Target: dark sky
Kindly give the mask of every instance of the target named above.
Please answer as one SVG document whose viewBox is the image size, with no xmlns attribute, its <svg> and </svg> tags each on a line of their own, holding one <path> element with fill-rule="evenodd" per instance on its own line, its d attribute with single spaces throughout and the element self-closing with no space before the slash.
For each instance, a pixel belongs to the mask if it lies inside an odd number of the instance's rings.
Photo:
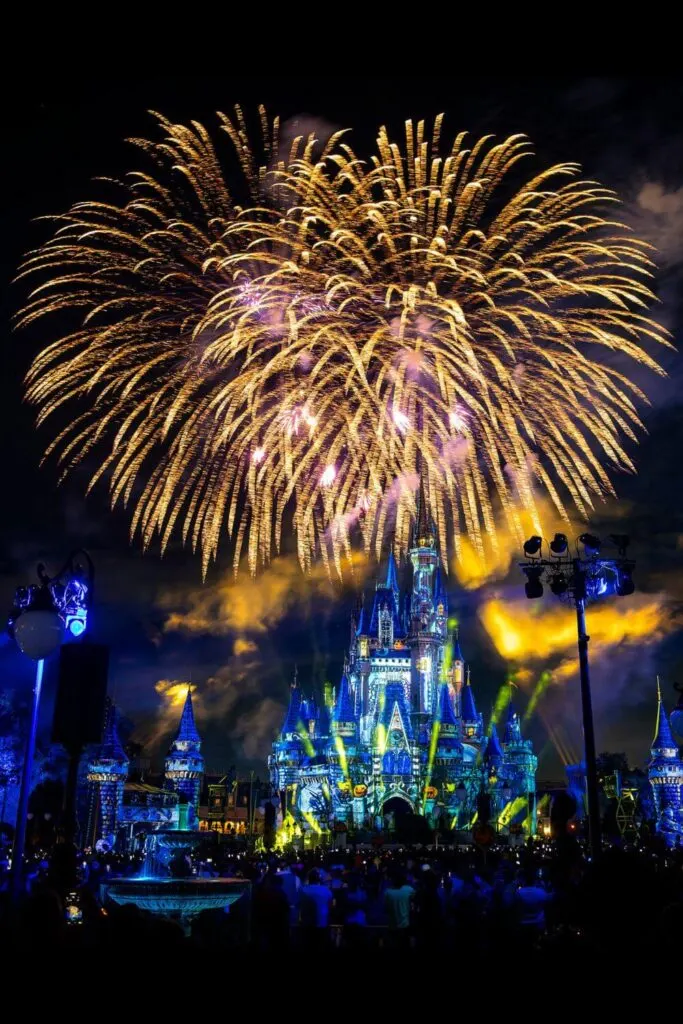
<svg viewBox="0 0 683 1024">
<path fill-rule="evenodd" d="M 21 379 L 36 351 L 50 339 L 48 324 L 32 332 L 10 333 L 9 320 L 24 296 L 20 286 L 8 286 L 23 252 L 47 237 L 48 226 L 34 223 L 36 216 L 62 211 L 74 201 L 99 195 L 94 176 L 120 174 L 140 162 L 124 138 L 153 132 L 150 108 L 178 121 L 196 119 L 212 127 L 214 111 L 240 102 L 247 111 L 261 102 L 285 120 L 306 117 L 325 124 L 352 127 L 355 149 L 366 150 L 382 122 L 398 133 L 406 117 L 429 118 L 445 110 L 449 129 L 502 136 L 519 131 L 532 137 L 540 165 L 560 161 L 580 161 L 586 175 L 617 189 L 627 202 L 626 215 L 662 249 L 655 288 L 661 301 L 659 314 L 680 343 L 683 237 L 683 85 L 679 79 L 423 79 L 419 80 L 153 79 L 98 82 L 89 76 L 87 85 L 35 82 L 15 98 L 3 131 L 12 158 L 5 161 L 3 228 L 3 311 L 6 345 L 0 400 L 5 426 L 3 499 L 0 505 L 0 597 L 9 609 L 15 584 L 31 581 L 34 563 L 42 557 L 54 568 L 75 544 L 87 546 L 96 561 L 98 576 L 94 634 L 112 648 L 111 687 L 124 712 L 138 724 L 138 735 L 158 745 L 168 722 L 157 682 L 193 679 L 204 707 L 207 761 L 218 770 L 235 761 L 258 763 L 280 712 L 295 661 L 305 686 L 338 679 L 354 593 L 330 594 L 324 585 L 310 593 L 281 573 L 245 595 L 260 620 L 245 624 L 222 582 L 229 573 L 227 551 L 202 590 L 198 561 L 176 547 L 161 561 L 154 551 L 142 557 L 137 544 L 129 545 L 125 514 L 109 512 L 103 489 L 86 500 L 77 480 L 57 486 L 55 466 L 38 467 L 47 436 L 35 434 L 31 411 L 21 404 Z M 653 405 L 644 413 L 649 434 L 635 453 L 640 475 L 617 480 L 620 503 L 592 520 L 598 531 L 616 522 L 633 536 L 639 592 L 662 594 L 661 640 L 623 646 L 596 664 L 598 744 L 643 760 L 653 724 L 654 672 L 659 671 L 669 696 L 674 679 L 683 679 L 683 648 L 676 624 L 683 595 L 680 450 L 683 439 L 682 370 L 676 354 L 664 354 L 669 380 L 646 381 Z M 462 592 L 453 586 L 452 598 L 482 709 L 488 710 L 507 668 L 480 624 L 477 610 L 492 591 Z M 550 696 L 547 715 L 562 717 L 569 745 L 580 746 L 575 699 L 571 693 Z M 0 649 L 1 685 L 26 687 L 28 669 L 6 640 Z M 557 761 L 540 720 L 529 726 L 543 753 L 542 773 L 556 773 Z M 169 614 L 207 612 L 206 629 L 169 629 Z M 500 594 L 519 596 L 517 577 L 511 574 Z"/>
</svg>

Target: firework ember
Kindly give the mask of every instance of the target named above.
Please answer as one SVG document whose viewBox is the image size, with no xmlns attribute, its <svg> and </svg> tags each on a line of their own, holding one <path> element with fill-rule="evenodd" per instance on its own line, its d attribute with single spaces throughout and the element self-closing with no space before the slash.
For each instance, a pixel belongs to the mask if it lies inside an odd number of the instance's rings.
<svg viewBox="0 0 683 1024">
<path fill-rule="evenodd" d="M 431 129 L 408 121 L 402 145 L 380 129 L 376 153 L 362 162 L 339 132 L 320 147 L 311 136 L 296 139 L 281 153 L 277 124 L 261 113 L 261 139 L 252 151 L 241 110 L 231 118 L 218 115 L 230 152 L 224 161 L 204 127 L 175 125 L 160 117 L 161 142 L 137 142 L 154 168 L 119 182 L 117 200 L 79 203 L 58 219 L 53 239 L 27 257 L 21 274 L 37 281 L 19 321 L 25 325 L 55 313 L 76 316 L 75 328 L 42 350 L 27 375 L 27 395 L 42 423 L 52 418 L 59 426 L 50 447 L 67 471 L 97 455 L 92 483 L 107 478 L 112 500 L 132 506 L 132 531 L 165 547 L 176 529 L 201 554 L 204 572 L 225 537 L 232 539 L 236 567 L 245 549 L 252 572 L 270 559 L 290 521 L 305 570 L 318 554 L 339 572 L 357 537 L 365 551 L 378 551 L 390 530 L 398 553 L 408 546 L 416 492 L 394 484 L 423 477 L 443 551 L 495 544 L 498 517 L 520 538 L 522 516 L 535 516 L 538 496 L 549 497 L 561 517 L 575 507 L 582 516 L 613 490 L 608 471 L 634 470 L 623 441 L 635 441 L 643 395 L 623 367 L 630 360 L 660 372 L 646 344 L 668 344 L 664 330 L 648 317 L 650 249 L 605 213 L 616 198 L 610 190 L 578 179 L 576 164 L 556 165 L 508 187 L 532 153 L 525 137 L 442 144 L 440 116 Z"/>
</svg>

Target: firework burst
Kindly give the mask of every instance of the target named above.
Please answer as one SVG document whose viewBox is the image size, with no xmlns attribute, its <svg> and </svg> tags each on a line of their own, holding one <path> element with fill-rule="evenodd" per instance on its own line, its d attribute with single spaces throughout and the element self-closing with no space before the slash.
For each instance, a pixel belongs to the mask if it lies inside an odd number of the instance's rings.
<svg viewBox="0 0 683 1024">
<path fill-rule="evenodd" d="M 41 278 L 20 317 L 23 325 L 59 311 L 77 314 L 77 326 L 39 354 L 27 376 L 27 394 L 42 422 L 53 415 L 70 417 L 50 446 L 67 472 L 92 453 L 104 453 L 91 483 L 107 476 L 113 501 L 132 505 L 132 532 L 166 547 L 175 529 L 202 554 L 204 572 L 226 534 L 233 538 L 235 567 L 246 547 L 252 572 L 280 548 L 283 526 L 291 516 L 301 565 L 308 570 L 317 552 L 340 572 L 356 534 L 366 550 L 379 550 L 389 529 L 398 553 L 408 547 L 415 489 L 395 485 L 423 477 L 444 553 L 464 536 L 480 551 L 486 535 L 495 550 L 497 513 L 519 534 L 523 515 L 538 518 L 536 494 L 548 495 L 562 517 L 574 505 L 585 516 L 595 500 L 613 493 L 607 470 L 634 470 L 622 440 L 636 440 L 642 395 L 614 354 L 661 372 L 645 343 L 668 344 L 664 330 L 648 318 L 650 249 L 604 213 L 616 197 L 608 189 L 578 179 L 575 164 L 553 166 L 506 193 L 506 177 L 531 150 L 525 137 L 441 145 L 441 117 L 427 135 L 424 123 L 408 123 L 402 147 L 381 128 L 375 155 L 363 163 L 338 133 L 320 148 L 312 136 L 295 139 L 286 155 L 279 151 L 277 125 L 261 113 L 260 157 L 251 150 L 240 110 L 232 119 L 219 115 L 239 171 L 227 173 L 205 128 L 161 122 L 162 142 L 139 142 L 157 170 L 127 177 L 119 202 L 78 204 L 60 218 L 54 238 L 27 258 L 21 274 Z"/>
</svg>

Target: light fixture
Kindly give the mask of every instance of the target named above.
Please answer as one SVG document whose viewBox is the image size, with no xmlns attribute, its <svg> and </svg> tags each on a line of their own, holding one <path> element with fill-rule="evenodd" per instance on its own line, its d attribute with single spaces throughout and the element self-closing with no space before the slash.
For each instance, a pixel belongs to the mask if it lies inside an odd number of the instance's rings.
<svg viewBox="0 0 683 1024">
<path fill-rule="evenodd" d="M 627 535 L 621 535 L 611 534 L 610 539 L 617 548 L 620 557 L 625 558 L 627 554 L 627 549 L 630 542 L 630 537 Z"/>
<path fill-rule="evenodd" d="M 525 591 L 527 599 L 536 599 L 542 597 L 543 593 L 543 586 L 541 580 L 543 570 L 542 567 L 526 567 L 524 570 L 527 576 L 527 581 L 525 585 Z"/>
<path fill-rule="evenodd" d="M 524 554 L 528 557 L 536 557 L 540 552 L 542 541 L 542 537 L 534 535 L 524 543 Z"/>
<path fill-rule="evenodd" d="M 549 546 L 552 554 L 557 557 L 560 557 L 566 553 L 568 549 L 568 540 L 566 535 L 562 533 L 556 533 Z"/>
<path fill-rule="evenodd" d="M 584 533 L 579 536 L 579 542 L 584 546 L 585 552 L 588 557 L 596 557 L 599 555 L 601 547 L 601 542 L 599 538 L 588 533 Z"/>
<path fill-rule="evenodd" d="M 619 568 L 616 589 L 617 596 L 628 596 L 634 593 L 635 587 L 632 575 L 632 570 L 630 566 L 623 566 Z"/>
<path fill-rule="evenodd" d="M 20 609 L 17 615 L 13 617 L 11 627 L 14 638 L 21 652 L 34 661 L 40 661 L 50 655 L 61 643 L 63 634 L 64 622 L 59 614 L 47 584 L 34 589 L 29 606 Z"/>
<path fill-rule="evenodd" d="M 568 589 L 568 582 L 565 576 L 561 573 L 555 573 L 550 579 L 549 585 L 552 593 L 557 596 L 560 596 L 566 593 Z"/>
</svg>

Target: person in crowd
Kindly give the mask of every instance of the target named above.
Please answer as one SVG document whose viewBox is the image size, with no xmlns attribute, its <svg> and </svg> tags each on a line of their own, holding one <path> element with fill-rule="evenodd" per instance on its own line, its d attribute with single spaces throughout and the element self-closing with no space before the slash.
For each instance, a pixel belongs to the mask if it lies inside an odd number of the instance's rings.
<svg viewBox="0 0 683 1024">
<path fill-rule="evenodd" d="M 333 893 L 329 887 L 321 883 L 320 872 L 314 869 L 309 872 L 307 883 L 301 888 L 300 903 L 300 922 L 302 939 L 307 947 L 318 950 L 327 943 L 329 934 L 330 912 L 333 899 Z"/>
<path fill-rule="evenodd" d="M 412 902 L 415 895 L 415 889 L 407 883 L 405 872 L 400 868 L 395 868 L 390 872 L 389 883 L 384 894 L 384 904 L 386 912 L 387 923 L 390 934 L 398 944 L 407 946 L 410 932 Z"/>
</svg>

